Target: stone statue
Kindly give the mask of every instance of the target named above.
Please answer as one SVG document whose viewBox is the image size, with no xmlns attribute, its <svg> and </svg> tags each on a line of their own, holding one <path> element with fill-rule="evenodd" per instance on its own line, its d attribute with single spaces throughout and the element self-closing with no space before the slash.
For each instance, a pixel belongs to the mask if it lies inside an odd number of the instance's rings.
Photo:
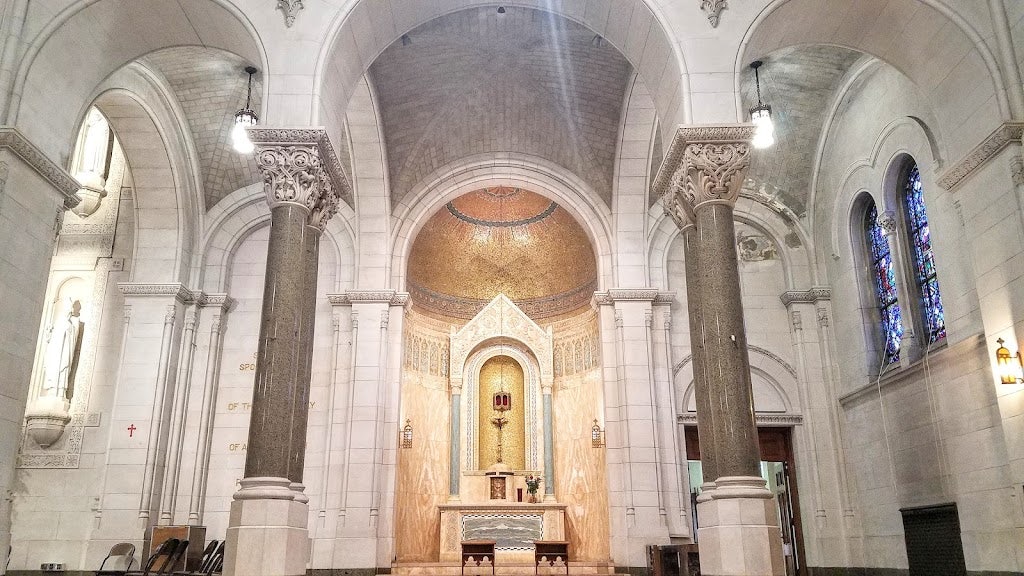
<svg viewBox="0 0 1024 576">
<path fill-rule="evenodd" d="M 84 325 L 81 319 L 81 300 L 73 300 L 69 297 L 66 301 L 66 314 L 58 316 L 50 330 L 44 367 L 44 378 L 41 396 L 61 397 L 69 402 L 73 396 L 74 383 L 80 355 Z"/>
</svg>

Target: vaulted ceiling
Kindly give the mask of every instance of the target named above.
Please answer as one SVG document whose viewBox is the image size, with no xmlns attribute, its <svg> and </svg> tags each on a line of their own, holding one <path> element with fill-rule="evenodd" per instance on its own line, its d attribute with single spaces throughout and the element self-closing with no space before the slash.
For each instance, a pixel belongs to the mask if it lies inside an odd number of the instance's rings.
<svg viewBox="0 0 1024 576">
<path fill-rule="evenodd" d="M 559 164 L 587 182 L 605 202 L 610 203 L 618 129 L 625 89 L 632 67 L 614 47 L 583 26 L 543 11 L 509 6 L 501 13 L 494 6 L 458 11 L 423 24 L 387 48 L 370 67 L 370 76 L 376 88 L 384 125 L 393 203 L 399 201 L 438 168 L 477 154 L 509 152 L 537 156 Z"/>
</svg>

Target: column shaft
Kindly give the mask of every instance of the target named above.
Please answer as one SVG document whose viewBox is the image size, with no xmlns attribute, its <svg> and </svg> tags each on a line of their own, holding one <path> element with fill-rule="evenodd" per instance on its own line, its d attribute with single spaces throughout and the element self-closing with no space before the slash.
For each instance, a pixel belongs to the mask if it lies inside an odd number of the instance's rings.
<svg viewBox="0 0 1024 576">
<path fill-rule="evenodd" d="M 543 413 L 544 469 L 544 490 L 545 496 L 551 496 L 553 499 L 554 491 L 553 436 L 552 405 L 552 396 L 549 388 L 543 395 Z"/>
<path fill-rule="evenodd" d="M 303 371 L 304 345 L 301 341 L 305 276 L 304 250 L 308 210 L 297 204 L 283 203 L 271 209 L 272 219 L 268 251 L 256 369 L 245 469 L 245 477 L 264 477 L 289 478 L 291 439 L 297 424 L 293 409 L 300 375 Z"/>
<path fill-rule="evenodd" d="M 457 499 L 460 493 L 460 477 L 461 473 L 460 466 L 461 411 L 461 393 L 453 392 L 451 396 L 450 431 L 450 482 L 449 495 L 451 499 Z"/>
<path fill-rule="evenodd" d="M 321 233 L 317 227 L 306 225 L 303 237 L 302 261 L 303 265 L 302 306 L 299 335 L 300 370 L 293 399 L 292 412 L 293 428 L 291 440 L 291 449 L 288 478 L 294 483 L 302 484 L 303 476 L 312 369 L 316 303 L 316 295 L 318 268 L 319 244 Z"/>
<path fill-rule="evenodd" d="M 696 205 L 695 210 L 699 247 L 697 260 L 698 302 L 701 308 L 700 331 L 695 343 L 704 358 L 704 368 L 713 430 L 716 477 L 731 476 L 760 477 L 760 459 L 751 388 L 751 378 L 741 299 L 732 205 L 726 203 L 708 202 Z M 710 447 L 702 442 L 702 453 Z"/>
<path fill-rule="evenodd" d="M 710 386 L 705 369 L 706 359 L 706 350 L 700 337 L 702 324 L 702 308 L 700 304 L 699 277 L 697 260 L 699 253 L 696 226 L 692 223 L 686 223 L 681 230 L 684 243 L 686 286 L 689 324 L 691 340 L 691 365 L 695 388 L 695 397 L 698 415 L 697 425 L 699 438 L 702 444 L 701 459 L 704 482 L 712 482 L 719 476 L 716 458 L 714 425 L 715 415 L 711 409 Z"/>
</svg>

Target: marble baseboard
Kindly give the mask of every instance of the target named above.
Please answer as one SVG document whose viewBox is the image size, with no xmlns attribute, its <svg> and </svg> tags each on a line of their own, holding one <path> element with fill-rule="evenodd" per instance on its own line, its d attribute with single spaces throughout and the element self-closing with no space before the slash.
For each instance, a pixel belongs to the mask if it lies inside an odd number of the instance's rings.
<svg viewBox="0 0 1024 576">
<path fill-rule="evenodd" d="M 821 567 L 807 566 L 807 576 L 908 576 L 910 572 L 906 569 L 886 568 L 848 567 Z M 1024 572 L 996 571 L 966 571 L 967 576 L 1024 576 Z"/>
</svg>

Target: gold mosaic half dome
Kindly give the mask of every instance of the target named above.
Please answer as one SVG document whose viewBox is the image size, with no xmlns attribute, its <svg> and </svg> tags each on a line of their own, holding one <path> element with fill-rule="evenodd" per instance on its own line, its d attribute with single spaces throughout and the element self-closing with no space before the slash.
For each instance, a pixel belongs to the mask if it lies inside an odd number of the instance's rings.
<svg viewBox="0 0 1024 576">
<path fill-rule="evenodd" d="M 432 315 L 448 318 L 470 319 L 498 293 L 504 293 L 534 319 L 559 317 L 587 306 L 597 285 L 596 259 L 589 238 L 581 226 L 564 208 L 544 196 L 519 188 L 497 187 L 471 192 L 449 202 L 429 219 L 415 239 L 409 260 L 408 287 L 415 305 Z"/>
</svg>

